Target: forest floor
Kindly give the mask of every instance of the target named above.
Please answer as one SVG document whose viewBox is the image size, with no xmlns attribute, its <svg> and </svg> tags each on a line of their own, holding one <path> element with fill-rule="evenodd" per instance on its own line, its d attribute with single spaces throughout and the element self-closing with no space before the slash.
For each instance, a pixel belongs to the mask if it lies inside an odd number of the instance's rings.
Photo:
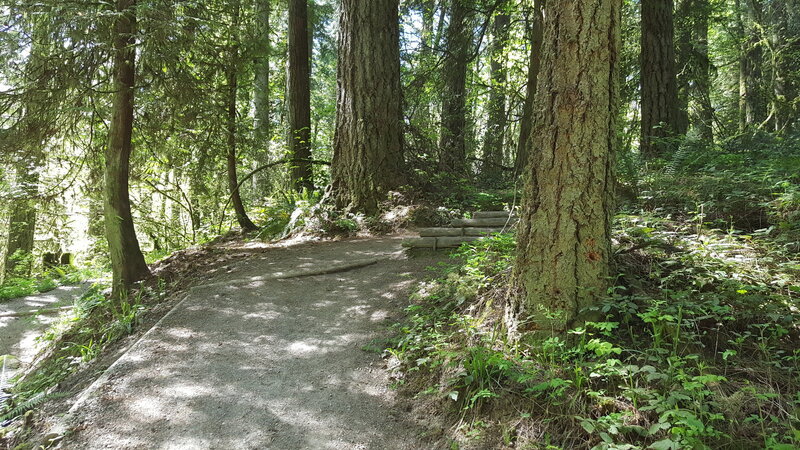
<svg viewBox="0 0 800 450">
<path fill-rule="evenodd" d="M 67 420 L 69 428 L 60 444 L 65 448 L 181 448 L 436 448 L 436 431 L 411 414 L 410 407 L 389 388 L 388 372 L 379 354 L 389 326 L 401 316 L 411 290 L 426 274 L 426 268 L 445 258 L 441 252 L 410 257 L 400 248 L 400 236 L 325 242 L 312 242 L 259 249 L 250 257 L 239 260 L 188 290 L 188 295 L 116 360 L 77 400 Z M 329 274 L 276 279 L 282 275 L 316 273 L 357 261 L 378 261 L 365 266 Z M 243 252 L 241 240 L 227 243 L 229 252 Z"/>
</svg>

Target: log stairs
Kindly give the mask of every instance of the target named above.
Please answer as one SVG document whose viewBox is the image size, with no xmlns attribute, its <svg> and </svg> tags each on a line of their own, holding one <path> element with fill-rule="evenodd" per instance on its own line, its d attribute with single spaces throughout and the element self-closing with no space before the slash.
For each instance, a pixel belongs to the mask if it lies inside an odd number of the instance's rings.
<svg viewBox="0 0 800 450">
<path fill-rule="evenodd" d="M 453 248 L 458 247 L 463 243 L 477 240 L 489 234 L 512 230 L 518 218 L 507 211 L 482 211 L 473 213 L 472 219 L 452 219 L 450 227 L 443 227 L 421 228 L 419 232 L 420 237 L 405 239 L 402 244 L 404 247 L 415 248 L 430 248 L 434 250 L 442 248 Z"/>
</svg>

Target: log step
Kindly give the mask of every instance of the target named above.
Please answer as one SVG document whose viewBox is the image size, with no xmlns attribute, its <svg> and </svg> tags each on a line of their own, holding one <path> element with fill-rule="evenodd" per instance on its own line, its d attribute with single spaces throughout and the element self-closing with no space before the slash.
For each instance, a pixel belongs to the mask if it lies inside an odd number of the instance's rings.
<svg viewBox="0 0 800 450">
<path fill-rule="evenodd" d="M 480 211 L 472 213 L 472 217 L 476 219 L 493 218 L 506 218 L 510 216 L 512 212 L 506 211 Z"/>
<path fill-rule="evenodd" d="M 482 238 L 478 236 L 460 236 L 458 237 L 425 237 L 405 239 L 402 243 L 402 247 L 419 248 L 431 248 L 435 249 L 442 248 L 453 248 L 458 247 L 465 242 L 471 242 Z"/>
<path fill-rule="evenodd" d="M 485 228 L 496 227 L 501 227 L 514 224 L 517 219 L 507 217 L 489 218 L 457 219 L 452 220 L 451 225 L 454 227 L 481 227 Z"/>
<path fill-rule="evenodd" d="M 501 227 L 481 228 L 468 228 L 433 227 L 435 228 L 423 228 L 419 229 L 419 235 L 422 237 L 433 237 L 456 236 L 481 236 L 493 233 L 497 233 L 505 230 Z"/>
</svg>

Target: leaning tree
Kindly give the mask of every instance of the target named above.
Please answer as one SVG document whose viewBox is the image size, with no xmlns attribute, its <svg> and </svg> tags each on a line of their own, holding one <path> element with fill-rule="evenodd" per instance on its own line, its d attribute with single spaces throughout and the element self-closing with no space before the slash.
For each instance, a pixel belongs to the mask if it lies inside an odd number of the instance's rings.
<svg viewBox="0 0 800 450">
<path fill-rule="evenodd" d="M 113 41 L 114 89 L 113 116 L 109 126 L 109 141 L 105 155 L 105 224 L 113 275 L 112 296 L 117 297 L 132 284 L 147 277 L 150 273 L 139 245 L 133 222 L 129 192 L 129 170 L 132 147 L 132 134 L 134 119 L 134 96 L 136 11 L 136 0 L 116 0 L 117 15 L 114 26 Z"/>
</svg>

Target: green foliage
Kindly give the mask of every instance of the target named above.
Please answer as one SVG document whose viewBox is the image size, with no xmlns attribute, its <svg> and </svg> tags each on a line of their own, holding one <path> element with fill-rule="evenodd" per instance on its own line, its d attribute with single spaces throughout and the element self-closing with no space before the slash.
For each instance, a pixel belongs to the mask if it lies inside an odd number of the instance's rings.
<svg viewBox="0 0 800 450">
<path fill-rule="evenodd" d="M 276 197 L 269 199 L 264 207 L 256 211 L 256 216 L 262 224 L 258 234 L 259 238 L 265 240 L 279 239 L 288 235 L 295 230 L 303 227 L 321 198 L 318 192 L 310 192 L 305 190 L 301 192 L 289 191 L 281 191 Z"/>
<path fill-rule="evenodd" d="M 121 299 L 114 300 L 102 294 L 103 286 L 95 285 L 76 301 L 73 310 L 60 316 L 58 321 L 44 334 L 38 339 L 54 349 L 52 354 L 30 374 L 13 387 L 13 403 L 23 405 L 49 391 L 84 364 L 96 358 L 104 348 L 131 332 L 138 323 L 144 307 L 141 303 L 141 291 L 133 298 L 125 296 Z"/>
<path fill-rule="evenodd" d="M 687 143 L 674 156 L 666 170 L 653 172 L 643 180 L 641 193 L 644 206 L 658 215 L 686 218 L 694 217 L 705 225 L 723 229 L 734 228 L 748 232 L 760 230 L 773 234 L 782 234 L 786 245 L 796 245 L 800 231 L 800 136 L 779 137 L 763 133 L 736 136 L 726 141 L 719 147 L 708 148 L 701 142 Z"/>
<path fill-rule="evenodd" d="M 800 317 L 796 310 L 800 274 L 790 254 L 773 245 L 775 238 L 709 230 L 701 221 L 679 222 L 650 215 L 622 215 L 615 226 L 616 253 L 620 276 L 605 301 L 596 306 L 596 321 L 583 323 L 563 335 L 525 342 L 508 342 L 502 326 L 502 305 L 491 306 L 502 297 L 513 262 L 514 238 L 505 234 L 463 246 L 457 253 L 459 263 L 447 267 L 437 279 L 422 285 L 408 311 L 408 321 L 398 326 L 399 337 L 389 351 L 403 361 L 409 377 L 428 383 L 422 391 L 456 405 L 461 417 L 469 413 L 473 422 L 489 423 L 505 396 L 526 414 L 525 419 L 562 447 L 683 449 L 696 448 L 787 448 L 798 445 L 800 386 L 800 333 L 796 332 Z M 420 381 L 405 382 L 410 386 L 420 386 Z"/>
<path fill-rule="evenodd" d="M 0 301 L 31 295 L 51 290 L 61 285 L 68 285 L 77 284 L 98 275 L 97 271 L 89 268 L 83 268 L 79 269 L 71 266 L 62 266 L 49 269 L 37 277 L 11 277 L 4 280 L 0 287 Z"/>
<path fill-rule="evenodd" d="M 23 402 L 22 402 L 15 406 L 5 408 L 7 411 L 0 416 L 0 422 L 5 422 L 16 418 L 26 413 L 27 412 L 40 406 L 49 400 L 61 398 L 68 396 L 68 393 L 62 393 L 55 392 L 47 394 L 43 393 L 38 394 Z"/>
</svg>

